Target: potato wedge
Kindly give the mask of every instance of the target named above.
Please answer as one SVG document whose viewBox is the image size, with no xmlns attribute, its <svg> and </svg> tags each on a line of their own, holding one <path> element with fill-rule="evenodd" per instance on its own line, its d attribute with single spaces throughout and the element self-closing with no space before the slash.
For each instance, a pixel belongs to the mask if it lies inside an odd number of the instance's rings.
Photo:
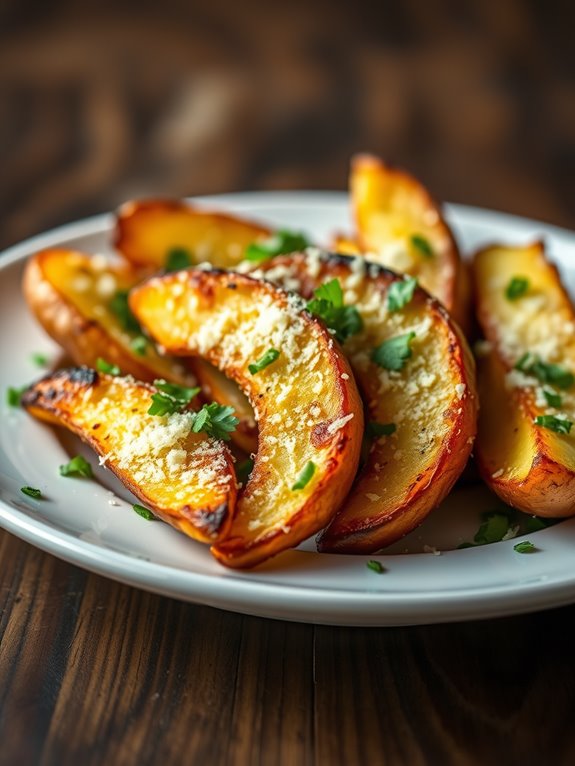
<svg viewBox="0 0 575 766">
<path fill-rule="evenodd" d="M 350 182 L 351 201 L 357 229 L 357 242 L 368 258 L 397 272 L 416 276 L 421 286 L 440 301 L 454 317 L 466 332 L 470 319 L 470 292 L 467 271 L 461 261 L 456 243 L 438 205 L 420 182 L 405 171 L 391 167 L 374 156 L 361 154 L 352 159 Z"/>
<path fill-rule="evenodd" d="M 487 484 L 508 504 L 531 514 L 554 517 L 575 515 L 575 428 L 568 423 L 575 423 L 575 312 L 555 267 L 546 259 L 543 244 L 536 242 L 525 247 L 493 246 L 477 252 L 473 264 L 477 316 L 487 342 L 479 359 L 480 412 L 476 456 L 480 471 Z"/>
<path fill-rule="evenodd" d="M 345 339 L 343 349 L 349 358 L 365 402 L 369 420 L 382 426 L 393 424 L 394 432 L 375 439 L 365 464 L 351 492 L 338 513 L 318 539 L 320 551 L 371 553 L 395 541 L 416 527 L 446 496 L 466 465 L 475 435 L 477 402 L 473 359 L 465 340 L 442 306 L 421 289 L 413 289 L 413 295 L 402 308 L 392 311 L 387 303 L 398 287 L 407 285 L 403 278 L 375 264 L 367 264 L 363 258 L 324 254 L 308 250 L 306 254 L 276 258 L 255 274 L 281 283 L 283 279 L 298 280 L 300 293 L 309 299 L 320 284 L 337 279 L 342 287 L 346 304 L 355 306 L 363 320 L 363 330 Z M 401 370 L 389 371 L 372 361 L 373 350 L 393 338 L 404 337 L 411 332 L 415 334 L 409 347 L 410 354 Z"/>
<path fill-rule="evenodd" d="M 160 518 L 192 538 L 205 543 L 213 543 L 224 538 L 230 527 L 235 506 L 237 492 L 232 458 L 224 444 L 203 434 L 190 432 L 193 412 L 178 412 L 160 417 L 147 414 L 155 388 L 128 378 L 113 377 L 84 367 L 59 370 L 32 385 L 22 396 L 22 404 L 29 413 L 43 420 L 64 426 L 90 445 L 100 455 L 100 462 L 106 465 L 130 491 L 142 500 Z"/>
<path fill-rule="evenodd" d="M 38 253 L 28 261 L 24 274 L 23 287 L 25 297 L 31 309 L 48 334 L 63 347 L 75 363 L 95 367 L 99 357 L 119 366 L 123 373 L 132 375 L 137 379 L 150 382 L 157 378 L 164 378 L 182 385 L 194 385 L 194 377 L 178 360 L 160 356 L 153 344 L 143 337 L 133 317 L 124 316 L 123 320 L 112 307 L 118 293 L 125 297 L 128 290 L 142 278 L 142 272 L 123 266 L 113 264 L 99 256 L 91 256 L 67 249 L 50 249 Z"/>
<path fill-rule="evenodd" d="M 247 246 L 271 236 L 271 230 L 265 226 L 247 221 L 235 216 L 203 210 L 185 202 L 168 200 L 144 200 L 128 202 L 121 207 L 117 214 L 115 237 L 115 246 L 122 255 L 133 264 L 150 267 L 157 271 L 165 268 L 170 251 L 176 249 L 185 250 L 193 266 L 206 261 L 219 268 L 232 268 L 243 260 Z"/>
<path fill-rule="evenodd" d="M 170 353 L 201 355 L 240 384 L 253 406 L 259 426 L 259 442 L 253 470 L 240 500 L 228 539 L 212 548 L 215 557 L 229 567 L 251 567 L 301 542 L 327 524 L 347 494 L 357 469 L 363 431 L 363 411 L 350 366 L 328 332 L 302 309 L 301 299 L 241 274 L 191 270 L 152 279 L 132 292 L 130 304 L 137 317 Z M 257 363 L 259 371 L 248 367 Z"/>
</svg>

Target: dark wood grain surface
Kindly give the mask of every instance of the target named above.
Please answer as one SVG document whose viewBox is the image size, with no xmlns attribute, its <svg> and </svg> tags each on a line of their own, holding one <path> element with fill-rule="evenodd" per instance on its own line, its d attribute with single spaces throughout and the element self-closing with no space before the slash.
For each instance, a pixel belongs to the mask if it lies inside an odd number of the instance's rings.
<svg viewBox="0 0 575 766">
<path fill-rule="evenodd" d="M 218 0 L 146 2 L 0 1 L 0 243 L 6 246 L 54 225 L 108 209 L 132 195 L 176 195 L 273 188 L 345 188 L 349 155 L 356 150 L 372 150 L 420 175 L 440 198 L 518 213 L 575 228 L 575 80 L 572 3 L 458 1 L 354 3 L 292 1 L 286 5 Z M 147 594 L 89 574 L 0 532 L 0 764 L 115 764 L 298 764 L 539 764 L 575 764 L 572 718 L 575 705 L 575 607 L 518 617 L 456 625 L 385 629 L 315 627 L 240 616 Z"/>
</svg>

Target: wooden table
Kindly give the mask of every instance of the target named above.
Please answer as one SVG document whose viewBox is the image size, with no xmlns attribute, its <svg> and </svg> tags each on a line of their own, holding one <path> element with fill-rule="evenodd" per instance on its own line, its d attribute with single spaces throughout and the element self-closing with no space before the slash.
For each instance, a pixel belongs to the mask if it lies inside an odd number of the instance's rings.
<svg viewBox="0 0 575 766">
<path fill-rule="evenodd" d="M 236 5 L 221 0 L 161 3 L 58 3 L 3 3 L 0 9 L 0 238 L 5 246 L 55 224 L 110 209 L 130 195 L 175 195 L 272 188 L 345 188 L 348 156 L 359 149 L 376 151 L 419 174 L 440 198 L 528 215 L 575 228 L 575 95 L 572 4 L 437 2 L 311 4 L 296 0 L 281 8 L 248 0 Z M 178 764 L 575 764 L 575 737 L 571 734 L 575 696 L 574 607 L 519 617 L 455 625 L 388 629 L 316 627 L 241 616 L 150 595 L 87 573 L 0 532 L 0 765 Z"/>
</svg>

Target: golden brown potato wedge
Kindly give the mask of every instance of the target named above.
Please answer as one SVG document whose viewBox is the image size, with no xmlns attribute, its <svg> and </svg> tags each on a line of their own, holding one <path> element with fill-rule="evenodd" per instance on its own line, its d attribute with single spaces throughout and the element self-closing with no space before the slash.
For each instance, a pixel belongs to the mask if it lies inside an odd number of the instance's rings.
<svg viewBox="0 0 575 766">
<path fill-rule="evenodd" d="M 111 364 L 118 365 L 123 372 L 141 380 L 151 382 L 158 377 L 184 385 L 193 385 L 195 379 L 178 360 L 160 356 L 153 343 L 144 338 L 133 317 L 128 314 L 127 291 L 142 278 L 142 272 L 126 266 L 116 265 L 99 256 L 92 256 L 66 249 L 50 249 L 38 253 L 27 262 L 23 282 L 24 294 L 31 309 L 48 334 L 63 347 L 75 363 L 95 367 L 99 356 Z"/>
<path fill-rule="evenodd" d="M 476 254 L 473 264 L 477 316 L 487 342 L 482 348 L 479 361 L 480 412 L 476 456 L 481 473 L 488 485 L 508 504 L 531 514 L 554 517 L 575 515 L 575 428 L 569 424 L 575 423 L 575 312 L 555 267 L 546 259 L 542 243 L 536 242 L 531 245 L 520 247 L 498 245 L 486 248 Z"/>
<path fill-rule="evenodd" d="M 150 267 L 157 271 L 165 268 L 170 252 L 174 250 L 183 250 L 188 255 L 192 265 L 208 262 L 218 268 L 232 268 L 242 261 L 247 247 L 270 236 L 271 230 L 265 226 L 231 215 L 203 210 L 185 202 L 166 200 L 129 201 L 118 210 L 114 245 L 128 261 L 135 264 Z"/>
<path fill-rule="evenodd" d="M 444 305 L 465 331 L 469 328 L 470 312 L 470 292 L 467 271 L 461 261 L 456 243 L 438 205 L 420 182 L 405 171 L 391 167 L 374 156 L 361 154 L 352 159 L 350 182 L 351 201 L 357 229 L 357 242 L 368 258 L 397 272 L 416 276 L 421 286 Z"/>
<path fill-rule="evenodd" d="M 147 414 L 155 388 L 128 378 L 113 377 L 84 367 L 59 370 L 35 383 L 23 394 L 22 405 L 33 415 L 43 420 L 64 426 L 90 445 L 100 455 L 100 462 L 113 471 L 127 488 L 153 510 L 157 516 L 194 539 L 212 544 L 225 537 L 230 527 L 237 494 L 232 458 L 223 442 L 190 430 L 194 414 L 188 411 L 159 416 Z"/>
<path fill-rule="evenodd" d="M 172 353 L 201 355 L 239 383 L 253 406 L 259 426 L 259 442 L 252 473 L 238 504 L 238 509 L 228 538 L 213 548 L 214 556 L 230 567 L 251 567 L 307 538 L 327 524 L 347 494 L 357 469 L 363 429 L 363 412 L 357 389 L 347 361 L 324 327 L 303 310 L 303 301 L 268 284 L 240 274 L 190 270 L 152 279 L 132 292 L 130 303 L 135 314 L 161 344 Z"/>
<path fill-rule="evenodd" d="M 475 436 L 477 403 L 473 358 L 463 337 L 442 306 L 425 292 L 412 284 L 413 294 L 404 306 L 390 310 L 389 301 L 409 284 L 401 277 L 375 264 L 367 264 L 363 258 L 322 254 L 309 250 L 304 254 L 277 258 L 255 273 L 281 283 L 283 279 L 298 280 L 300 293 L 310 299 L 319 284 L 338 279 L 347 304 L 355 306 L 363 320 L 363 330 L 345 339 L 343 349 L 349 358 L 365 402 L 369 420 L 382 426 L 393 424 L 393 433 L 375 439 L 366 462 L 350 494 L 319 540 L 320 551 L 370 553 L 390 544 L 416 527 L 446 496 L 466 465 Z M 382 361 L 401 370 L 386 369 L 372 359 L 373 351 L 393 339 L 405 338 L 414 333 L 409 344 L 400 342 L 398 348 L 409 349 L 409 357 L 399 361 L 388 354 Z"/>
</svg>

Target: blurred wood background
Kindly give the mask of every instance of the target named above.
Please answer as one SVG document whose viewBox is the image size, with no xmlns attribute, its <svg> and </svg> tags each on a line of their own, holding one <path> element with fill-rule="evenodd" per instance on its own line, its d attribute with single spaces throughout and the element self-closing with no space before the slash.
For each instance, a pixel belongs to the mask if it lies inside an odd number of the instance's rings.
<svg viewBox="0 0 575 766">
<path fill-rule="evenodd" d="M 0 245 L 6 245 L 58 223 L 107 210 L 132 195 L 181 195 L 257 189 L 292 188 L 345 189 L 349 156 L 356 150 L 371 150 L 419 174 L 439 198 L 500 209 L 566 225 L 575 225 L 575 73 L 572 37 L 575 19 L 573 2 L 434 0 L 338 3 L 327 0 L 293 0 L 289 3 L 169 0 L 162 3 L 59 0 L 0 2 Z"/>
<path fill-rule="evenodd" d="M 125 2 L 105 0 L 0 1 L 0 244 L 5 246 L 57 224 L 108 210 L 130 196 L 203 194 L 241 190 L 289 188 L 345 189 L 350 154 L 370 149 L 418 174 L 440 198 L 513 212 L 575 228 L 575 105 L 574 6 L 573 2 L 434 0 L 263 3 L 252 0 L 177 0 Z M 302 764 L 569 765 L 575 763 L 572 717 L 575 701 L 574 607 L 520 617 L 459 625 L 371 630 L 295 625 L 229 614 L 147 594 L 83 572 L 0 532 L 0 762 L 2 766 L 103 764 Z"/>
</svg>

